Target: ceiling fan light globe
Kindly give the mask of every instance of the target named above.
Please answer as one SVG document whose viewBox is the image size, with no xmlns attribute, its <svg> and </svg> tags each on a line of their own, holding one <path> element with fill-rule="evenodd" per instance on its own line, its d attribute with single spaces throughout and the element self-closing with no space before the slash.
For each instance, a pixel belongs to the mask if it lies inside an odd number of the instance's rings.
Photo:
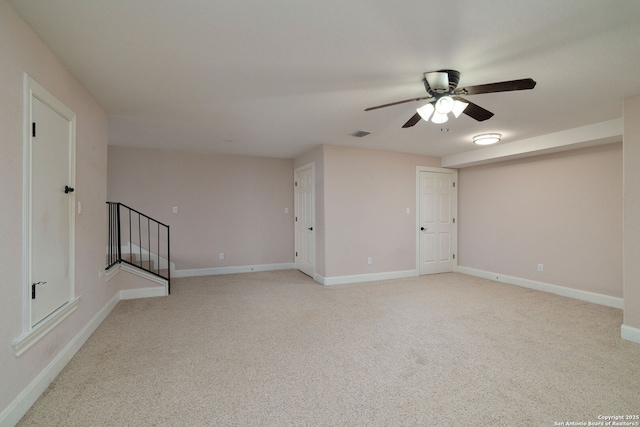
<svg viewBox="0 0 640 427">
<path fill-rule="evenodd" d="M 447 114 L 443 114 L 436 111 L 433 115 L 432 120 L 433 123 L 440 124 L 444 123 L 448 121 L 448 117 Z"/>
<path fill-rule="evenodd" d="M 417 112 L 423 120 L 428 121 L 434 111 L 434 107 L 432 103 L 429 103 L 425 105 L 421 107 L 420 107 L 416 110 Z"/>
<path fill-rule="evenodd" d="M 469 104 L 468 103 L 457 100 L 455 100 L 453 105 L 452 112 L 456 118 L 458 118 L 466 108 Z"/>
<path fill-rule="evenodd" d="M 455 101 L 449 96 L 444 96 L 439 99 L 436 103 L 435 108 L 437 112 L 441 114 L 445 114 L 445 115 L 451 112 L 454 107 Z"/>
</svg>

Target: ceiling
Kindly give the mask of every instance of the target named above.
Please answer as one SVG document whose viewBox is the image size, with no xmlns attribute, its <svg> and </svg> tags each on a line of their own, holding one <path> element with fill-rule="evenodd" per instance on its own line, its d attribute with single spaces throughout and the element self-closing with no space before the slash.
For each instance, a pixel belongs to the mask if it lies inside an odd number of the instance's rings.
<svg viewBox="0 0 640 427">
<path fill-rule="evenodd" d="M 109 113 L 109 143 L 113 145 L 193 150 L 285 158 L 294 158 L 322 143 L 439 156 L 452 155 L 479 148 L 471 142 L 472 135 L 489 132 L 503 133 L 503 144 L 622 117 L 622 99 L 640 94 L 640 1 L 634 0 L 393 0 L 8 0 L 13 7 Z M 468 96 L 469 100 L 496 114 L 490 120 L 478 122 L 465 115 L 441 125 L 421 121 L 411 129 L 400 128 L 424 102 L 413 102 L 367 112 L 366 107 L 427 95 L 422 82 L 423 72 L 452 68 L 462 72 L 459 87 L 532 77 L 538 83 L 534 90 Z M 358 130 L 372 132 L 362 139 L 349 135 Z"/>
</svg>

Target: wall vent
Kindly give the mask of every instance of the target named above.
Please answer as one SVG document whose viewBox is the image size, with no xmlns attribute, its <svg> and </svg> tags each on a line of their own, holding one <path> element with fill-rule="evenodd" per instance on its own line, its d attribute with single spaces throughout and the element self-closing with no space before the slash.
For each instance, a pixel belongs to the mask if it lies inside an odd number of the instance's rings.
<svg viewBox="0 0 640 427">
<path fill-rule="evenodd" d="M 361 138 L 365 136 L 370 134 L 370 132 L 359 130 L 352 133 L 351 136 Z"/>
</svg>

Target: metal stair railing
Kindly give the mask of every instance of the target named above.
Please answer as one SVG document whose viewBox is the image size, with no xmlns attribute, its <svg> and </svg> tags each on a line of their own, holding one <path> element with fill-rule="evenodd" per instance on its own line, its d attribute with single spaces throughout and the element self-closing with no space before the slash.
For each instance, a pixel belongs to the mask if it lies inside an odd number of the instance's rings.
<svg viewBox="0 0 640 427">
<path fill-rule="evenodd" d="M 171 266 L 170 259 L 170 227 L 128 206 L 118 202 L 106 202 L 108 206 L 108 228 L 107 271 L 117 264 L 124 263 L 130 265 L 167 280 L 169 293 L 170 291 Z M 126 248 L 128 252 L 122 252 Z M 123 247 L 123 240 L 126 241 Z"/>
</svg>

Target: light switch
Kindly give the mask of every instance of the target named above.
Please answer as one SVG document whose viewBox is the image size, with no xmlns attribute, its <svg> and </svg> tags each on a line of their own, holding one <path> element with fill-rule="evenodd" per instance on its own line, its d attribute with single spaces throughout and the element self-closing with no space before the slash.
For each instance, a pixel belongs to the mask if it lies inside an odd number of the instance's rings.
<svg viewBox="0 0 640 427">
<path fill-rule="evenodd" d="M 178 207 L 173 207 L 173 212 L 174 214 L 178 213 Z"/>
</svg>

